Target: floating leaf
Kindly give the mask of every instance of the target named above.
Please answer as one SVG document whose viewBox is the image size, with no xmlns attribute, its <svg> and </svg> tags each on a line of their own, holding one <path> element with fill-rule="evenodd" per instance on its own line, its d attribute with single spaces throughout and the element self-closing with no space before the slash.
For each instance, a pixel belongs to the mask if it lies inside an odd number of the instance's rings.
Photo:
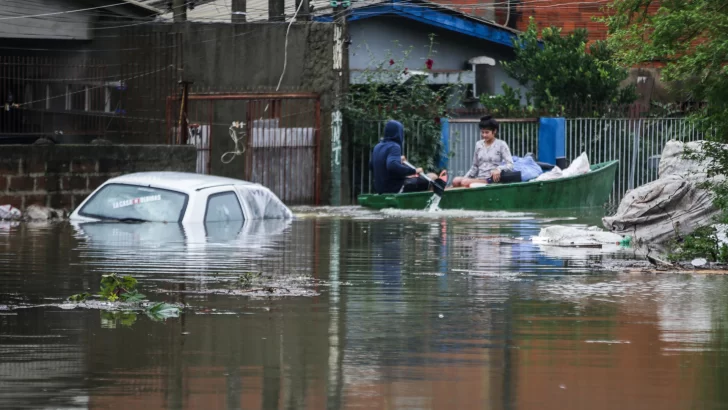
<svg viewBox="0 0 728 410">
<path fill-rule="evenodd" d="M 168 318 L 175 318 L 179 316 L 180 310 L 178 307 L 165 303 L 158 303 L 147 308 L 146 313 L 151 319 L 159 321 L 163 321 Z"/>
<path fill-rule="evenodd" d="M 133 290 L 133 291 L 125 293 L 120 294 L 120 299 L 125 302 L 140 302 L 144 300 L 145 300 L 146 295 L 139 293 L 137 290 Z"/>
</svg>

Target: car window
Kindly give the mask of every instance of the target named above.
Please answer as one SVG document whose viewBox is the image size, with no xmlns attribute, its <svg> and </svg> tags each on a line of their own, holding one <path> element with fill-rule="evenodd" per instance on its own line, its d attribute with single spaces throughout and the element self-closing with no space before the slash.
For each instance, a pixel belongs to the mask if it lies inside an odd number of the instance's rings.
<svg viewBox="0 0 728 410">
<path fill-rule="evenodd" d="M 105 219 L 134 219 L 157 222 L 177 222 L 182 219 L 189 197 L 184 193 L 163 189 L 124 184 L 107 184 L 94 194 L 78 213 L 83 216 Z"/>
<path fill-rule="evenodd" d="M 253 186 L 246 186 L 244 187 L 238 187 L 238 191 L 241 195 L 247 206 L 249 212 L 248 219 L 286 219 L 292 216 L 290 210 L 269 190 L 265 188 Z"/>
<path fill-rule="evenodd" d="M 241 221 L 245 219 L 243 213 L 241 206 L 236 193 L 231 191 L 230 192 L 226 192 L 210 195 L 207 202 L 207 208 L 205 214 L 205 222 Z"/>
</svg>

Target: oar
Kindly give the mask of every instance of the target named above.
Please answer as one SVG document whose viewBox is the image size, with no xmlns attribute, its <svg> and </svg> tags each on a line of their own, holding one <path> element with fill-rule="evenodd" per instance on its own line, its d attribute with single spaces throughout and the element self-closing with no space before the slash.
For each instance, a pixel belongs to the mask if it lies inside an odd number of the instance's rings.
<svg viewBox="0 0 728 410">
<path fill-rule="evenodd" d="M 428 181 L 430 182 L 433 187 L 433 191 L 437 196 L 442 197 L 444 193 L 445 189 L 446 188 L 442 186 L 435 181 L 428 177 L 425 172 L 422 172 L 418 175 L 420 175 Z M 406 165 L 414 170 L 418 169 L 415 167 L 407 161 L 404 161 L 405 166 Z"/>
</svg>

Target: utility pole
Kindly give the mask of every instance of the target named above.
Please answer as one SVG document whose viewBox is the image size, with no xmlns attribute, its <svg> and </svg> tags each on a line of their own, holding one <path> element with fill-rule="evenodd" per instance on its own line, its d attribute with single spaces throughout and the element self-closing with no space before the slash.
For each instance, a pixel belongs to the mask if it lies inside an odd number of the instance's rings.
<svg viewBox="0 0 728 410">
<path fill-rule="evenodd" d="M 331 116 L 331 194 L 330 203 L 334 206 L 341 205 L 342 194 L 341 190 L 342 178 L 342 164 L 345 152 L 343 148 L 342 137 L 344 124 L 342 112 L 343 106 L 343 99 L 345 98 L 349 75 L 348 64 L 347 19 L 346 10 L 350 4 L 350 0 L 330 0 L 334 11 L 334 53 L 333 69 L 337 78 L 334 84 L 334 93 L 333 108 Z"/>
<path fill-rule="evenodd" d="M 187 21 L 187 0 L 172 0 L 173 14 L 173 22 L 183 22 Z"/>
<path fill-rule="evenodd" d="M 295 20 L 299 21 L 310 21 L 311 17 L 310 16 L 310 11 L 309 0 L 296 0 L 295 3 L 296 10 L 299 10 Z M 299 9 L 300 6 L 300 11 Z"/>
<path fill-rule="evenodd" d="M 246 22 L 246 0 L 232 0 L 232 23 L 242 23 Z"/>
<path fill-rule="evenodd" d="M 285 4 L 284 0 L 268 0 L 269 12 L 269 21 L 285 21 Z"/>
</svg>

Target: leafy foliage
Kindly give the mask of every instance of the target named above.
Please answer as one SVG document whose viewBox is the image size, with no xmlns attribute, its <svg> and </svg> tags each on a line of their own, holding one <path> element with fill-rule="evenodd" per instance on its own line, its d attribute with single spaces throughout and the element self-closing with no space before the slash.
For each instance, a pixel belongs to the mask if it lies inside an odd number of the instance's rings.
<svg viewBox="0 0 728 410">
<path fill-rule="evenodd" d="M 115 273 L 107 275 L 103 275 L 101 281 L 100 296 L 105 300 L 113 302 L 119 299 L 123 301 L 134 302 L 144 300 L 145 295 L 140 294 L 136 289 L 137 281 L 134 277 L 128 275 L 120 278 Z"/>
<path fill-rule="evenodd" d="M 526 107 L 521 106 L 521 101 L 522 97 L 520 89 L 515 89 L 504 83 L 502 84 L 503 94 L 495 95 L 491 95 L 481 94 L 480 101 L 484 108 L 494 115 L 500 117 L 512 118 L 527 117 L 532 117 L 537 115 L 536 108 L 532 105 L 530 92 L 526 94 L 527 102 Z"/>
<path fill-rule="evenodd" d="M 680 242 L 676 240 L 672 242 L 671 246 L 674 250 L 667 257 L 672 261 L 681 261 L 690 260 L 696 258 L 706 258 L 708 261 L 725 263 L 728 262 L 728 245 L 719 243 L 716 229 L 711 226 L 705 226 L 697 229 L 687 236 Z"/>
<path fill-rule="evenodd" d="M 128 276 L 120 277 L 115 274 L 103 275 L 100 284 L 100 293 L 96 297 L 108 302 L 115 302 L 120 301 L 128 303 L 139 304 L 146 301 L 145 296 L 136 289 L 138 282 L 134 277 Z M 127 310 L 121 311 L 101 311 L 102 327 L 115 328 L 119 325 L 124 326 L 131 326 L 137 320 L 137 313 Z M 144 309 L 146 314 L 153 320 L 162 321 L 167 318 L 179 316 L 180 310 L 177 306 L 164 303 L 156 303 Z M 88 293 L 79 293 L 71 296 L 67 299 L 73 302 L 84 302 L 93 296 Z M 129 309 L 128 306 L 123 306 L 124 309 Z"/>
<path fill-rule="evenodd" d="M 447 115 L 448 101 L 460 101 L 460 85 L 433 86 L 428 84 L 427 75 L 431 73 L 436 64 L 434 35 L 430 35 L 430 41 L 427 56 L 421 67 L 408 67 L 406 64 L 412 52 L 412 48 L 401 50 L 400 56 L 396 56 L 389 50 L 384 61 L 377 62 L 370 50 L 372 64 L 360 74 L 364 84 L 352 85 L 343 110 L 346 122 L 358 131 L 351 133 L 354 143 L 368 147 L 375 143 L 382 122 L 393 119 L 401 122 L 405 128 L 405 142 L 408 160 L 412 163 L 424 168 L 433 168 L 442 147 L 439 119 Z"/>
<path fill-rule="evenodd" d="M 578 112 L 583 115 L 585 107 L 593 107 L 596 111 L 612 105 L 630 104 L 636 100 L 635 86 L 622 87 L 621 82 L 627 78 L 628 74 L 626 70 L 613 63 L 613 52 L 604 41 L 596 41 L 587 48 L 588 32 L 582 28 L 563 36 L 561 28 L 555 27 L 544 28 L 539 35 L 535 21 L 531 19 L 528 29 L 513 40 L 516 57 L 513 61 L 502 62 L 506 72 L 523 86 L 531 89 L 526 95 L 527 103 L 525 109 L 516 110 L 516 101 L 521 99 L 520 91 L 515 91 L 504 85 L 504 95 L 490 101 L 488 96 L 481 96 L 481 102 L 489 109 L 522 116 L 526 113 L 533 112 L 555 115 L 569 115 Z"/>
<path fill-rule="evenodd" d="M 245 273 L 239 276 L 238 279 L 238 283 L 241 287 L 246 288 L 251 287 L 254 282 L 256 279 L 262 275 L 262 273 L 258 272 L 259 273 L 249 272 L 245 272 Z"/>
<path fill-rule="evenodd" d="M 609 7 L 611 16 L 604 19 L 609 29 L 608 43 L 617 51 L 614 56 L 623 66 L 630 66 L 658 61 L 665 64 L 661 77 L 676 90 L 680 90 L 692 100 L 704 103 L 701 109 L 692 114 L 691 118 L 704 132 L 706 142 L 701 153 L 693 153 L 695 158 L 708 160 L 708 176 L 728 175 L 728 152 L 724 146 L 728 141 L 728 35 L 728 2 L 715 0 L 663 0 L 659 2 L 651 0 L 613 0 Z M 716 204 L 725 214 L 728 209 L 728 181 L 709 183 L 717 197 Z"/>
<path fill-rule="evenodd" d="M 153 305 L 146 309 L 145 313 L 153 320 L 158 321 L 163 321 L 168 318 L 175 318 L 179 316 L 180 310 L 179 308 L 173 305 L 165 303 L 158 303 Z"/>
</svg>

